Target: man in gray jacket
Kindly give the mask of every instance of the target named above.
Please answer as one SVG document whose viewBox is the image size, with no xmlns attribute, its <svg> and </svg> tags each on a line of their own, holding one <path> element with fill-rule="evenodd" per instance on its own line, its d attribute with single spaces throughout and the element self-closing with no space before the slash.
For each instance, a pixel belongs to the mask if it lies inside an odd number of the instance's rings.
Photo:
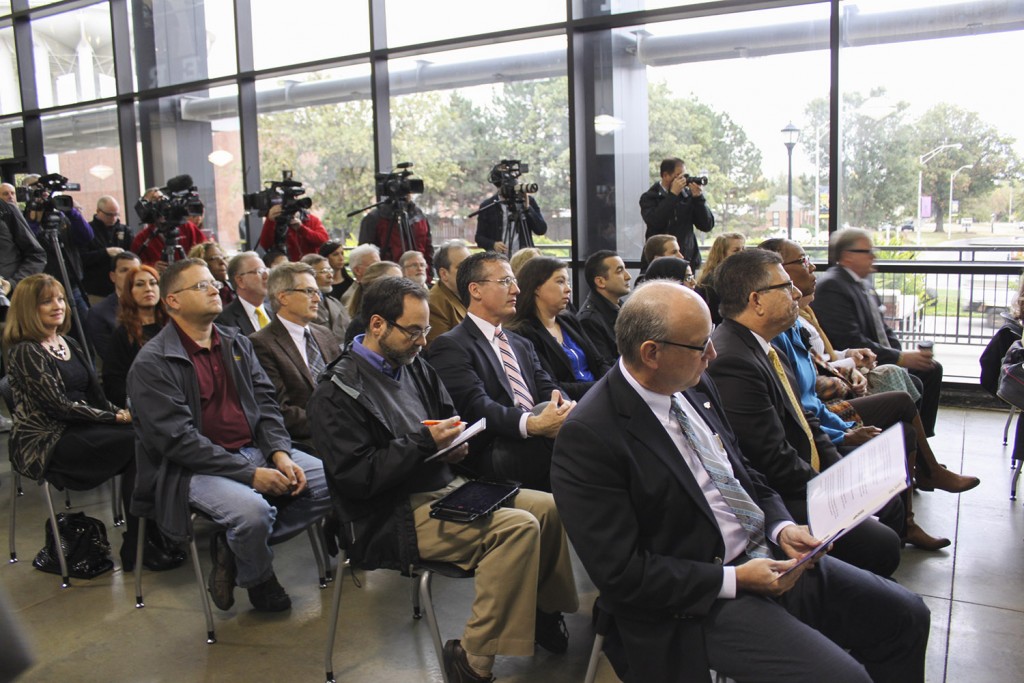
<svg viewBox="0 0 1024 683">
<path fill-rule="evenodd" d="M 236 329 L 213 325 L 223 306 L 218 293 L 220 285 L 200 259 L 184 259 L 169 266 L 160 277 L 161 298 L 172 321 L 140 350 L 128 376 L 128 390 L 139 451 L 139 476 L 132 514 L 155 518 L 163 531 L 177 541 L 188 535 L 188 507 L 199 509 L 227 531 L 214 537 L 212 544 L 213 564 L 208 588 L 218 609 L 232 607 L 234 585 L 248 589 L 251 604 L 259 611 L 281 611 L 290 608 L 290 599 L 273 574 L 271 545 L 290 538 L 327 513 L 331 504 L 321 463 L 313 457 L 293 449 L 275 398 L 273 386 L 258 362 L 249 340 Z"/>
</svg>

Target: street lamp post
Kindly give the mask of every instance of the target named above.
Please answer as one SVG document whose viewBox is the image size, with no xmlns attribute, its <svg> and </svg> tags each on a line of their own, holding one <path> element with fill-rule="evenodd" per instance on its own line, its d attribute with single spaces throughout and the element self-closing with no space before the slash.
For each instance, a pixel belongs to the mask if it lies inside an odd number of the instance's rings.
<svg viewBox="0 0 1024 683">
<path fill-rule="evenodd" d="M 924 154 L 919 157 L 919 163 L 922 168 L 919 169 L 919 180 L 917 198 L 916 229 L 916 241 L 919 246 L 921 242 L 921 207 L 923 176 L 923 166 L 937 154 L 947 149 L 953 148 L 958 149 L 962 148 L 962 143 L 954 143 L 952 144 L 944 144 L 937 147 Z"/>
<path fill-rule="evenodd" d="M 787 149 L 788 157 L 788 194 L 787 217 L 787 238 L 792 241 L 793 219 L 793 190 L 792 153 L 799 136 L 799 129 L 790 122 L 782 130 L 784 144 Z"/>
<path fill-rule="evenodd" d="M 949 209 L 948 211 L 947 238 L 951 240 L 953 205 L 953 188 L 954 180 L 957 174 L 964 170 L 973 168 L 973 164 L 967 164 L 969 165 L 964 165 L 952 172 L 950 176 L 948 205 Z"/>
</svg>

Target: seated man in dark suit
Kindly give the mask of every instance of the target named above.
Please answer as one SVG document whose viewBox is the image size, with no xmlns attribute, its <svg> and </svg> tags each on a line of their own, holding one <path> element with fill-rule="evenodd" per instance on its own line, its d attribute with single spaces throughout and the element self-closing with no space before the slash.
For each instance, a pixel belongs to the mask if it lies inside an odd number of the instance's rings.
<svg viewBox="0 0 1024 683">
<path fill-rule="evenodd" d="M 268 280 L 268 289 L 271 308 L 276 313 L 274 321 L 250 337 L 260 363 L 274 386 L 285 425 L 292 439 L 306 445 L 311 444 L 311 434 L 307 416 L 307 405 L 316 385 L 316 380 L 325 367 L 340 355 L 340 340 L 327 328 L 314 324 L 321 297 L 312 267 L 304 263 L 288 262 L 273 269 Z"/>
<path fill-rule="evenodd" d="M 139 258 L 132 252 L 122 251 L 110 259 L 108 268 L 110 280 L 114 291 L 106 296 L 98 303 L 92 306 L 88 317 L 85 322 L 85 330 L 88 340 L 101 359 L 105 361 L 110 350 L 113 333 L 118 324 L 118 316 L 120 307 L 119 298 L 125 278 L 135 268 L 141 265 Z"/>
<path fill-rule="evenodd" d="M 471 424 L 485 417 L 488 430 L 471 441 L 471 463 L 485 473 L 519 481 L 535 490 L 549 490 L 549 466 L 552 441 L 575 402 L 563 400 L 556 384 L 542 368 L 531 343 L 515 334 L 503 330 L 502 325 L 513 317 L 519 290 L 507 258 L 494 252 L 480 252 L 465 259 L 459 267 L 457 278 L 459 294 L 468 311 L 466 319 L 451 331 L 435 339 L 430 346 L 430 362 L 436 368 L 460 415 Z"/>
<path fill-rule="evenodd" d="M 616 253 L 608 250 L 600 250 L 588 257 L 584 269 L 584 275 L 590 290 L 577 316 L 591 342 L 596 346 L 599 353 L 609 360 L 617 358 L 619 354 L 615 341 L 614 327 L 622 298 L 629 294 L 631 277 L 622 260 Z"/>
<path fill-rule="evenodd" d="M 216 320 L 218 324 L 235 327 L 247 336 L 267 326 L 273 318 L 273 314 L 267 310 L 266 302 L 267 290 L 267 283 L 270 271 L 256 252 L 242 252 L 233 256 L 228 265 L 228 278 L 236 294 L 236 299 L 226 306 Z"/>
<path fill-rule="evenodd" d="M 468 451 L 465 444 L 432 461 L 427 460 L 463 430 L 448 394 L 434 370 L 419 357 L 430 324 L 427 291 L 407 278 L 382 278 L 365 289 L 362 311 L 367 323 L 365 335 L 359 335 L 320 382 L 308 407 L 316 444 L 335 492 L 335 503 L 353 566 L 387 567 L 404 571 L 419 559 L 454 563 L 475 571 L 476 599 L 462 638 L 445 645 L 444 662 L 450 683 L 489 681 L 495 654 L 531 656 L 534 642 L 555 653 L 565 652 L 568 642 L 560 612 L 575 611 L 578 603 L 568 547 L 551 495 L 522 488 L 511 506 L 463 525 L 432 518 L 430 504 L 466 482 L 453 474 L 449 466 L 462 460 Z M 423 420 L 439 420 L 438 424 L 424 425 Z"/>
<path fill-rule="evenodd" d="M 713 382 L 703 372 L 715 356 L 709 310 L 697 294 L 676 283 L 654 282 L 639 288 L 624 305 L 616 327 L 621 360 L 582 400 L 557 436 L 551 474 L 556 503 L 571 541 L 613 620 L 606 650 L 618 645 L 624 654 L 625 681 L 669 683 L 707 680 L 709 667 L 738 681 L 766 683 L 801 681 L 922 683 L 931 614 L 921 599 L 901 586 L 827 556 L 782 575 L 818 543 L 803 526 L 796 526 L 776 493 L 749 464 L 730 427 Z"/>
<path fill-rule="evenodd" d="M 796 322 L 800 293 L 784 269 L 777 253 L 760 250 L 749 250 L 735 255 L 720 264 L 716 279 L 723 322 L 713 334 L 717 355 L 708 368 L 720 392 L 728 419 L 734 427 L 743 453 L 767 479 L 768 485 L 779 494 L 798 523 L 806 523 L 806 483 L 820 471 L 837 462 L 841 457 L 828 436 L 821 431 L 817 418 L 801 407 L 789 363 L 768 342 Z M 837 542 L 832 555 L 882 576 L 889 576 L 898 566 L 905 518 L 902 504 L 897 497 L 879 514 L 885 525 L 874 519 L 867 520 Z"/>
<path fill-rule="evenodd" d="M 874 271 L 875 254 L 869 232 L 856 228 L 847 228 L 833 234 L 830 243 L 831 258 L 836 263 L 818 278 L 815 300 L 811 306 L 825 332 L 836 348 L 867 348 L 874 352 L 879 364 L 896 364 L 904 367 L 921 382 L 921 394 L 920 413 L 927 437 L 933 436 L 940 398 L 943 367 L 933 359 L 931 351 L 904 351 L 893 330 L 885 323 L 880 310 L 881 303 L 870 282 L 870 276 Z"/>
</svg>

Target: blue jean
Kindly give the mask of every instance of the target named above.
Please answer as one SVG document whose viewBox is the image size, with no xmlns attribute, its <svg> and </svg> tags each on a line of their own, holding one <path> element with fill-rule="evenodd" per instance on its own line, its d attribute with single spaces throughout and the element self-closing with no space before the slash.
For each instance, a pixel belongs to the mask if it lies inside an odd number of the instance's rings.
<svg viewBox="0 0 1024 683">
<path fill-rule="evenodd" d="M 237 585 L 242 588 L 251 588 L 270 579 L 273 574 L 271 545 L 285 541 L 301 532 L 313 522 L 323 517 L 330 510 L 331 502 L 321 461 L 303 452 L 293 450 L 290 457 L 306 473 L 307 489 L 297 497 L 286 496 L 269 499 L 256 491 L 249 485 L 222 476 L 193 474 L 189 489 L 189 503 L 226 529 L 227 542 L 235 556 L 237 565 Z M 268 466 L 266 458 L 258 448 L 245 447 L 239 453 L 258 466 Z"/>
</svg>

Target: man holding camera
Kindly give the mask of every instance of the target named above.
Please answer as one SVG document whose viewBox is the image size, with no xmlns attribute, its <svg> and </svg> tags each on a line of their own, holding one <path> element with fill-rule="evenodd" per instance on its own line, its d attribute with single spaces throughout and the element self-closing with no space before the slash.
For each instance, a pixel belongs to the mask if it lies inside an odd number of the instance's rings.
<svg viewBox="0 0 1024 683">
<path fill-rule="evenodd" d="M 16 194 L 14 186 L 4 182 L 0 187 L 0 244 L 0 293 L 9 297 L 14 286 L 24 277 L 41 272 L 46 264 L 46 252 L 36 239 L 29 227 L 23 215 L 16 205 Z"/>
<path fill-rule="evenodd" d="M 189 220 L 178 226 L 168 225 L 166 219 L 158 213 L 149 217 L 156 221 L 149 223 L 134 238 L 130 250 L 139 256 L 143 264 L 152 266 L 162 272 L 166 267 L 170 256 L 176 261 L 186 256 L 193 246 L 206 241 L 205 235 Z M 153 205 L 167 199 L 161 188 L 154 187 L 148 189 L 140 201 L 140 205 Z M 181 250 L 175 249 L 175 254 L 165 254 L 166 237 L 171 235 L 177 230 L 177 245 Z M 147 219 L 140 213 L 140 218 Z M 140 211 L 138 204 L 136 210 Z"/>
<path fill-rule="evenodd" d="M 662 160 L 660 168 L 660 180 L 641 196 L 639 203 L 643 220 L 646 226 L 645 240 L 656 234 L 670 234 L 676 237 L 684 256 L 695 272 L 702 262 L 693 228 L 709 233 L 714 228 L 715 218 L 707 206 L 702 187 L 706 181 L 701 182 L 685 173 L 685 165 L 682 159 L 673 157 Z M 647 263 L 642 263 L 642 268 L 646 269 Z"/>
<path fill-rule="evenodd" d="M 293 213 L 288 219 L 283 245 L 290 261 L 297 262 L 305 255 L 317 253 L 319 249 L 329 238 L 321 221 L 318 217 L 307 211 L 302 210 Z M 283 205 L 277 204 L 270 208 L 265 219 L 259 241 L 259 246 L 266 250 L 278 245 L 277 228 L 277 219 L 281 214 Z"/>
<path fill-rule="evenodd" d="M 489 178 L 490 182 L 500 190 L 481 204 L 478 211 L 477 226 L 475 237 L 476 244 L 487 251 L 494 251 L 511 257 L 514 239 L 506 237 L 506 227 L 514 217 L 510 217 L 509 205 L 524 197 L 528 200 L 520 209 L 524 211 L 525 224 L 531 233 L 539 236 L 546 234 L 548 226 L 535 199 L 524 191 L 517 190 L 516 181 L 522 172 L 526 172 L 528 167 L 518 162 L 503 161 L 492 168 Z M 519 248 L 532 247 L 532 240 L 527 233 L 519 236 L 513 231 L 512 235 L 529 242 L 517 244 Z M 536 189 L 535 183 L 531 188 Z M 506 238 L 510 243 L 506 244 Z"/>
</svg>

